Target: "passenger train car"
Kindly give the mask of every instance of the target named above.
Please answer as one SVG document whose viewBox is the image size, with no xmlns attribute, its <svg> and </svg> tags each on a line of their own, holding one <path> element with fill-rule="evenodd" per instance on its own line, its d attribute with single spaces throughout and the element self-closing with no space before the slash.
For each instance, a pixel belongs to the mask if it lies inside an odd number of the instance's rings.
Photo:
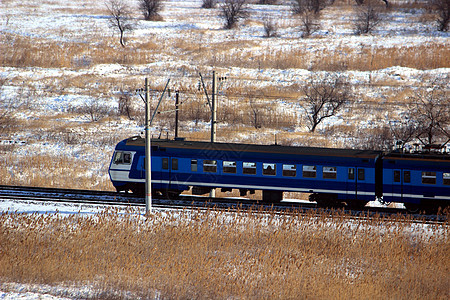
<svg viewBox="0 0 450 300">
<path fill-rule="evenodd" d="M 214 188 L 219 188 L 223 191 L 239 190 L 242 196 L 262 189 L 263 201 L 270 202 L 278 202 L 282 200 L 283 192 L 301 192 L 310 194 L 310 199 L 325 207 L 346 205 L 350 207 L 361 207 L 371 200 L 382 199 L 386 202 L 403 202 L 409 210 L 415 210 L 447 205 L 450 201 L 450 158 L 447 154 L 440 156 L 385 154 L 381 151 L 263 145 L 198 142 L 179 140 L 158 140 L 151 141 L 152 191 L 169 198 L 191 189 L 193 194 L 205 194 Z M 117 145 L 109 169 L 110 178 L 117 191 L 131 191 L 137 194 L 143 194 L 145 187 L 145 140 L 140 137 L 133 137 L 122 141 Z"/>
</svg>

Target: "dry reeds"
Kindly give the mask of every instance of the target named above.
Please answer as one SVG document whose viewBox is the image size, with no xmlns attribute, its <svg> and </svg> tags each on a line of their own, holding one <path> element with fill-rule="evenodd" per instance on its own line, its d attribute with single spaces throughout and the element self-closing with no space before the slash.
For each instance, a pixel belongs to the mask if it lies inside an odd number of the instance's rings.
<svg viewBox="0 0 450 300">
<path fill-rule="evenodd" d="M 189 298 L 290 299 L 294 298 L 343 299 L 448 299 L 449 256 L 450 250 L 448 224 L 434 225 L 415 224 L 403 217 L 394 218 L 352 219 L 337 211 L 331 218 L 327 215 L 303 214 L 296 212 L 279 215 L 269 212 L 263 213 L 252 210 L 229 213 L 214 211 L 185 211 L 157 213 L 144 220 L 134 211 L 108 211 L 92 216 L 29 215 L 6 212 L 0 213 L 0 278 L 5 281 L 59 285 L 69 284 L 93 286 L 98 295 L 122 298 L 131 294 L 137 297 L 152 298 L 157 292 L 164 298 L 184 299 Z"/>
</svg>

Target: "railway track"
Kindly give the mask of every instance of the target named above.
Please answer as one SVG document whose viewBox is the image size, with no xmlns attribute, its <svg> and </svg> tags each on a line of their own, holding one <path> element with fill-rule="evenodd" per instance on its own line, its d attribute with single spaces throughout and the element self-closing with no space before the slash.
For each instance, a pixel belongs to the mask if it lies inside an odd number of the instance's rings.
<svg viewBox="0 0 450 300">
<path fill-rule="evenodd" d="M 418 222 L 438 222 L 440 223 L 448 221 L 448 215 L 433 215 L 407 214 L 406 210 L 380 207 L 366 207 L 360 210 L 326 209 L 318 208 L 315 203 L 293 202 L 284 201 L 276 204 L 268 204 L 242 198 L 214 198 L 183 195 L 178 198 L 170 200 L 157 198 L 152 198 L 152 206 L 156 208 L 179 209 L 191 208 L 204 209 L 209 209 L 213 208 L 221 210 L 244 210 L 251 209 L 263 212 L 268 211 L 282 214 L 286 213 L 302 211 L 314 210 L 318 213 L 325 212 L 332 216 L 344 212 L 348 215 L 355 218 L 392 217 L 404 216 L 411 220 Z M 136 195 L 106 191 L 82 190 L 55 188 L 27 187 L 0 185 L 0 202 L 3 199 L 23 201 L 34 201 L 60 203 L 92 204 L 112 206 L 133 206 L 140 207 L 145 206 L 145 199 Z"/>
</svg>

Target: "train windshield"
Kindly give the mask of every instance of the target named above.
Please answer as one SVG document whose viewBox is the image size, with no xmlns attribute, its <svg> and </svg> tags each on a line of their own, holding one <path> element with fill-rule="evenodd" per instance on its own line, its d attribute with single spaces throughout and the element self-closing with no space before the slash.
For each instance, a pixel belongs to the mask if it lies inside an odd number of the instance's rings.
<svg viewBox="0 0 450 300">
<path fill-rule="evenodd" d="M 119 151 L 115 153 L 114 160 L 114 164 L 131 164 L 131 153 L 127 152 L 121 152 Z"/>
</svg>

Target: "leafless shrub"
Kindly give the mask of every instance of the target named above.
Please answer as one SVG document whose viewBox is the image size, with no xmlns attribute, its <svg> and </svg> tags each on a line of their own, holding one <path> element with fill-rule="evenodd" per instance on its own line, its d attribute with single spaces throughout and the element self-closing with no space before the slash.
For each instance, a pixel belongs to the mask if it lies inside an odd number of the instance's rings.
<svg viewBox="0 0 450 300">
<path fill-rule="evenodd" d="M 161 0 L 139 0 L 139 7 L 144 16 L 145 21 L 146 20 L 156 20 L 160 18 L 159 13 L 163 8 L 163 4 Z"/>
<path fill-rule="evenodd" d="M 110 113 L 110 110 L 103 104 L 101 102 L 98 98 L 92 97 L 90 101 L 86 102 L 86 104 L 79 110 L 83 113 L 87 114 L 91 122 L 96 122 L 103 118 Z"/>
<path fill-rule="evenodd" d="M 431 0 L 431 7 L 432 11 L 434 11 L 436 15 L 436 19 L 438 26 L 438 30 L 441 31 L 448 31 L 449 27 L 450 15 L 450 1 L 448 0 Z"/>
<path fill-rule="evenodd" d="M 221 15 L 225 22 L 225 28 L 230 29 L 234 28 L 239 20 L 247 18 L 249 14 L 246 8 L 247 0 L 224 0 L 221 6 Z"/>
<path fill-rule="evenodd" d="M 370 129 L 366 130 L 362 130 L 358 129 L 354 134 L 354 142 L 352 143 L 352 147 L 357 149 L 378 150 L 383 151 L 387 151 L 391 150 L 394 143 L 394 137 L 392 136 L 392 132 L 388 126 L 383 126 L 380 128 Z"/>
<path fill-rule="evenodd" d="M 334 3 L 334 0 L 293 0 L 291 3 L 291 9 L 294 14 L 301 14 L 305 12 L 312 12 L 316 14 L 328 6 Z"/>
<path fill-rule="evenodd" d="M 277 4 L 278 0 L 258 0 L 257 4 L 266 5 L 273 5 Z"/>
<path fill-rule="evenodd" d="M 261 117 L 262 111 L 264 106 L 260 104 L 257 103 L 256 104 L 254 99 L 250 97 L 249 100 L 251 110 L 248 112 L 250 121 L 252 125 L 255 129 L 258 129 L 262 127 L 262 115 Z"/>
<path fill-rule="evenodd" d="M 382 20 L 380 10 L 380 6 L 377 0 L 368 0 L 355 8 L 355 21 L 354 19 L 355 32 L 357 35 L 370 33 L 374 29 L 379 25 Z"/>
<path fill-rule="evenodd" d="M 119 102 L 118 109 L 119 115 L 123 115 L 128 117 L 128 119 L 132 120 L 133 118 L 134 110 L 132 106 L 131 97 L 130 93 L 121 90 L 119 94 Z"/>
<path fill-rule="evenodd" d="M 314 12 L 309 11 L 305 11 L 299 15 L 300 23 L 301 23 L 302 35 L 303 38 L 309 37 L 312 34 L 320 29 L 320 24 L 319 15 L 314 13 Z"/>
<path fill-rule="evenodd" d="M 277 29 L 276 25 L 273 20 L 266 18 L 264 21 L 264 25 L 265 37 L 269 38 L 270 37 L 276 37 L 277 35 Z"/>
<path fill-rule="evenodd" d="M 202 6 L 200 7 L 208 9 L 213 8 L 215 8 L 217 3 L 217 0 L 202 0 Z"/>
</svg>

